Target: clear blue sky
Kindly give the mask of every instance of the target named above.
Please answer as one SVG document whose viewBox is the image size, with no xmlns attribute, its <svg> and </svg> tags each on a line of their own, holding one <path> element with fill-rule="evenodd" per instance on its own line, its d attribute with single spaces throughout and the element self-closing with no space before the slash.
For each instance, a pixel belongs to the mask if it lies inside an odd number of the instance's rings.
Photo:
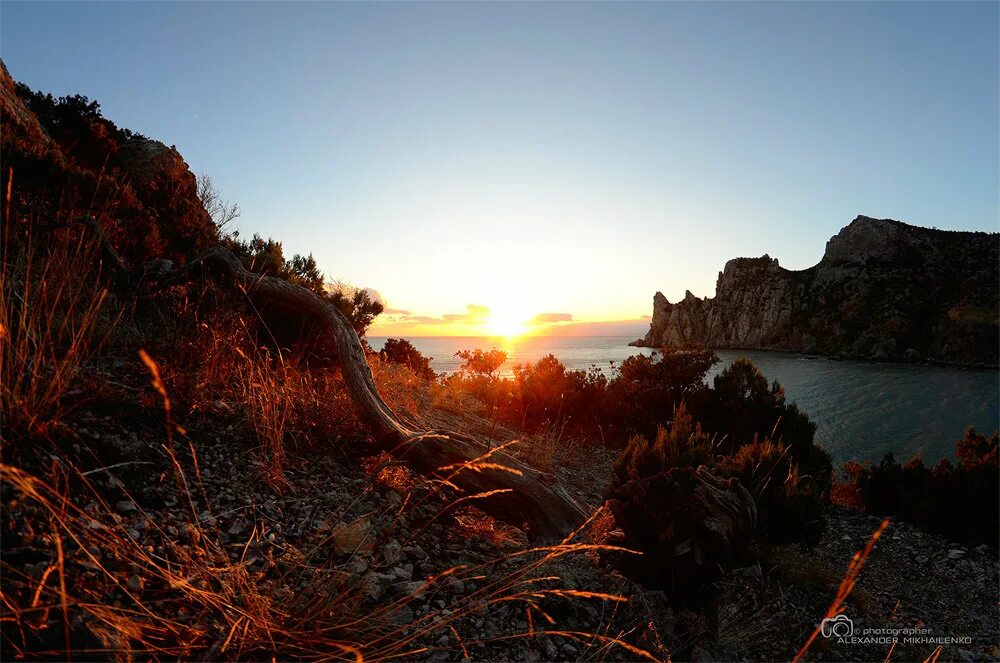
<svg viewBox="0 0 1000 663">
<path fill-rule="evenodd" d="M 1000 223 L 998 3 L 484 4 L 3 3 L 0 7 L 0 53 L 15 78 L 43 91 L 88 94 L 119 124 L 177 146 L 195 172 L 210 174 L 225 196 L 242 204 L 242 234 L 260 233 L 282 239 L 289 252 L 313 252 L 328 275 L 379 290 L 391 306 L 428 318 L 492 308 L 508 318 L 546 312 L 572 315 L 575 320 L 626 319 L 649 313 L 655 289 L 675 300 L 688 288 L 698 295 L 713 295 L 716 275 L 728 257 L 768 253 L 792 269 L 817 262 L 827 239 L 859 213 L 943 228 L 997 230 Z"/>
</svg>

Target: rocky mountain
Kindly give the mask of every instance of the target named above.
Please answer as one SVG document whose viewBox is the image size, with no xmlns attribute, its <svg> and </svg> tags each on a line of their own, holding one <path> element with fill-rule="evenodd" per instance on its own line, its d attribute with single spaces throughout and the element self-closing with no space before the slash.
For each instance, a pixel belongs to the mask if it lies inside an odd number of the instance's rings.
<svg viewBox="0 0 1000 663">
<path fill-rule="evenodd" d="M 1000 235 L 995 233 L 946 231 L 912 226 L 898 221 L 859 216 L 828 241 L 825 253 L 818 265 L 799 271 L 784 269 L 770 256 L 730 259 L 718 277 L 715 298 L 698 298 L 688 291 L 683 300 L 672 305 L 661 292 L 655 293 L 650 331 L 633 345 L 655 347 L 693 342 L 713 347 L 786 351 L 834 356 L 899 361 L 932 361 L 966 365 L 997 366 L 1000 337 Z"/>
</svg>

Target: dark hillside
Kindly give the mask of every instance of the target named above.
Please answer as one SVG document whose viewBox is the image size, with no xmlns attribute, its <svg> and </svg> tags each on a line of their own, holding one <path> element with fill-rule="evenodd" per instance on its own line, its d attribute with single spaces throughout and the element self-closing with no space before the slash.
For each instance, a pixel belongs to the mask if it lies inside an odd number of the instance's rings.
<svg viewBox="0 0 1000 663">
<path fill-rule="evenodd" d="M 118 250 L 129 260 L 140 263 L 163 256 L 177 262 L 219 240 L 218 231 L 199 198 L 196 178 L 176 149 L 119 127 L 102 116 L 98 103 L 80 95 L 59 98 L 33 91 L 12 79 L 5 66 L 0 66 L 0 120 L 3 126 L 0 154 L 2 161 L 4 191 L 11 187 L 9 218 L 15 222 L 29 218 L 49 222 L 64 221 L 83 214 L 96 217 Z"/>
</svg>

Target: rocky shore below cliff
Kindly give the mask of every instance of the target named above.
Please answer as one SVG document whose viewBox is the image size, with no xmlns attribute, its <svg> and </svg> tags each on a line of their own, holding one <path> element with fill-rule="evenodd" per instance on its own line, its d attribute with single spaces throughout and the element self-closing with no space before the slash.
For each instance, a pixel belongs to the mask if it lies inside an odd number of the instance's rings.
<svg viewBox="0 0 1000 663">
<path fill-rule="evenodd" d="M 651 347 L 696 343 L 719 349 L 746 349 L 784 351 L 844 358 L 937 363 L 968 366 L 997 367 L 1000 338 L 1000 234 L 946 231 L 916 227 L 897 221 L 859 216 L 829 241 L 823 258 L 817 265 L 801 271 L 786 270 L 771 256 L 731 259 L 718 277 L 715 298 L 700 298 L 687 291 L 683 300 L 673 304 L 660 292 L 655 293 L 650 331 L 632 345 Z"/>
</svg>

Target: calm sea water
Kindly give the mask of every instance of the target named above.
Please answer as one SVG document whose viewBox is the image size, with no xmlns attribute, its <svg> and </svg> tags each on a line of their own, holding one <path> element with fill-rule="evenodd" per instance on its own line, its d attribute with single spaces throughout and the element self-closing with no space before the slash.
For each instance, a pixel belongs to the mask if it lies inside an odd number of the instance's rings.
<svg viewBox="0 0 1000 663">
<path fill-rule="evenodd" d="M 969 426 L 991 433 L 1000 427 L 1000 375 L 997 370 L 965 369 L 932 366 L 836 360 L 821 357 L 771 352 L 719 350 L 722 362 L 714 368 L 709 378 L 736 359 L 744 356 L 754 362 L 771 381 L 776 379 L 784 386 L 788 400 L 796 402 L 817 425 L 816 440 L 832 453 L 837 464 L 850 459 L 879 461 L 890 450 L 904 460 L 919 452 L 928 463 L 953 454 L 955 442 Z M 449 373 L 457 370 L 462 362 L 453 356 L 458 350 L 499 348 L 508 353 L 507 372 L 514 363 L 534 361 L 551 352 L 570 369 L 586 369 L 595 364 L 607 372 L 629 355 L 652 353 L 651 349 L 628 347 L 629 337 L 535 337 L 516 339 L 429 337 L 409 339 L 425 355 L 433 358 L 431 364 L 435 371 Z M 385 338 L 369 338 L 372 347 L 380 350 Z"/>
</svg>

